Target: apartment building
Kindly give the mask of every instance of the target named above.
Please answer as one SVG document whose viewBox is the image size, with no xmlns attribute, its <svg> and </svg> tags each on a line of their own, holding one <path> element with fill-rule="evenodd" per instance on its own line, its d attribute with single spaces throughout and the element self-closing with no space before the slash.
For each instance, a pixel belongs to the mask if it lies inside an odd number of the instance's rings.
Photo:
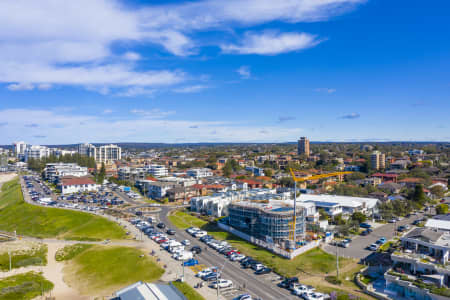
<svg viewBox="0 0 450 300">
<path fill-rule="evenodd" d="M 386 166 L 385 161 L 386 161 L 385 154 L 380 152 L 381 151 L 375 151 L 371 153 L 370 160 L 371 168 L 376 170 L 385 169 Z"/>
<path fill-rule="evenodd" d="M 109 145 L 105 145 L 97 147 L 91 144 L 86 143 L 78 145 L 78 153 L 82 155 L 87 155 L 85 156 L 93 157 L 97 163 L 107 163 L 116 161 L 121 160 L 122 155 L 122 151 L 120 147 L 116 145 L 111 144 Z"/>
<path fill-rule="evenodd" d="M 152 164 L 144 167 L 147 171 L 147 173 L 155 177 L 163 177 L 168 176 L 168 171 L 167 167 L 163 165 Z"/>
<path fill-rule="evenodd" d="M 269 201 L 266 203 L 262 203 L 247 201 L 244 201 L 230 204 L 228 208 L 229 215 L 228 220 L 228 224 L 232 227 L 251 236 L 264 241 L 278 243 L 289 240 L 293 235 L 294 228 L 292 224 L 294 221 L 294 207 L 283 201 Z M 296 206 L 296 221 L 295 232 L 297 237 L 302 237 L 306 230 L 306 209 L 301 205 Z"/>
<path fill-rule="evenodd" d="M 27 148 L 26 146 L 24 158 L 26 162 L 27 161 L 30 159 L 38 159 L 38 160 L 42 159 L 51 155 L 51 152 L 49 148 L 44 146 L 34 145 L 33 146 L 28 146 Z"/>
<path fill-rule="evenodd" d="M 304 155 L 307 157 L 311 156 L 310 155 L 310 143 L 309 139 L 305 137 L 301 137 L 298 141 L 298 155 Z"/>
<path fill-rule="evenodd" d="M 68 177 L 66 176 L 77 177 L 84 177 L 88 175 L 88 168 L 79 166 L 75 163 L 47 163 L 44 171 L 44 175 L 47 180 L 51 182 L 58 183 L 62 177 Z"/>
<path fill-rule="evenodd" d="M 213 176 L 213 174 L 211 170 L 207 168 L 193 168 L 195 169 L 190 169 L 186 172 L 187 176 L 197 178 L 197 179 L 200 178 L 209 177 Z"/>
<path fill-rule="evenodd" d="M 14 152 L 17 158 L 22 159 L 24 158 L 26 149 L 27 148 L 27 144 L 25 142 L 21 141 L 17 142 L 13 142 Z"/>
</svg>

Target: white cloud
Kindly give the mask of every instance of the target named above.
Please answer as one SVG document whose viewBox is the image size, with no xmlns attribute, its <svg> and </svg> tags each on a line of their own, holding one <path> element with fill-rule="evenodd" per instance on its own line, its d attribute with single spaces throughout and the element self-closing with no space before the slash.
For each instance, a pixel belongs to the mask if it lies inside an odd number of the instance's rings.
<svg viewBox="0 0 450 300">
<path fill-rule="evenodd" d="M 211 87 L 204 85 L 194 85 L 192 86 L 187 86 L 178 88 L 174 90 L 177 93 L 196 93 Z"/>
<path fill-rule="evenodd" d="M 17 83 L 15 84 L 10 84 L 6 87 L 11 91 L 27 91 L 32 90 L 34 89 L 34 85 L 29 83 Z"/>
<path fill-rule="evenodd" d="M 134 109 L 130 111 L 133 114 L 138 115 L 145 118 L 152 119 L 159 119 L 175 114 L 175 111 L 163 111 L 159 109 L 155 108 L 156 109 L 146 110 L 138 109 Z"/>
<path fill-rule="evenodd" d="M 275 126 L 262 128 L 258 126 L 248 126 L 219 121 L 169 120 L 164 118 L 176 112 L 154 109 L 150 110 L 136 109 L 131 112 L 133 118 L 125 119 L 108 118 L 104 116 L 82 115 L 74 115 L 67 112 L 52 110 L 10 109 L 0 110 L 0 117 L 6 129 L 0 136 L 0 143 L 8 144 L 20 137 L 30 143 L 43 143 L 47 144 L 76 143 L 88 140 L 94 142 L 145 142 L 149 141 L 170 143 L 180 141 L 181 137 L 188 142 L 234 142 L 294 141 L 303 130 L 299 128 L 284 128 Z M 24 126 L 28 124 L 37 124 L 36 128 L 24 130 Z M 37 139 L 37 135 L 46 137 Z M 66 132 L 71 132 L 70 136 Z"/>
<path fill-rule="evenodd" d="M 251 73 L 250 68 L 249 66 L 242 66 L 235 72 L 239 73 L 242 79 L 249 79 L 251 77 Z"/>
<path fill-rule="evenodd" d="M 316 37 L 316 36 L 304 33 L 281 33 L 271 32 L 255 33 L 249 32 L 245 34 L 244 38 L 239 45 L 231 44 L 225 45 L 221 45 L 221 48 L 224 53 L 248 54 L 269 55 L 274 55 L 287 52 L 296 51 L 312 47 L 321 42 Z"/>
<path fill-rule="evenodd" d="M 183 72 L 175 70 L 142 70 L 137 64 L 144 54 L 133 51 L 133 45 L 141 45 L 158 44 L 172 54 L 183 56 L 197 53 L 199 46 L 193 37 L 196 32 L 210 30 L 225 30 L 234 26 L 246 27 L 274 21 L 291 22 L 308 22 L 321 21 L 345 12 L 366 0 L 207 0 L 164 5 L 144 5 L 139 8 L 125 6 L 125 1 L 113 0 L 89 0 L 67 1 L 43 0 L 38 1 L 26 0 L 2 0 L 0 6 L 0 83 L 6 83 L 11 90 L 30 89 L 47 89 L 56 85 L 81 86 L 88 89 L 103 92 L 116 88 L 151 87 L 176 84 L 186 80 Z M 306 34 L 281 34 L 271 36 L 265 34 L 246 36 L 241 44 L 224 46 L 225 52 L 242 53 L 273 54 L 302 49 L 312 45 L 311 36 Z M 112 46 L 119 44 L 128 50 L 122 55 L 116 55 Z M 275 47 L 266 44 L 274 41 Z"/>
<path fill-rule="evenodd" d="M 135 61 L 137 61 L 141 59 L 141 55 L 140 54 L 135 52 L 129 51 L 130 52 L 126 52 L 123 56 L 126 60 Z"/>
<path fill-rule="evenodd" d="M 333 88 L 317 88 L 313 91 L 320 92 L 324 92 L 330 94 L 335 93 L 337 90 Z"/>
<path fill-rule="evenodd" d="M 145 96 L 149 97 L 153 96 L 156 92 L 156 90 L 154 89 L 150 89 L 141 87 L 137 87 L 135 86 L 133 87 L 132 87 L 117 93 L 115 96 L 122 97 L 128 97 Z"/>
<path fill-rule="evenodd" d="M 113 110 L 111 109 L 105 109 L 105 111 L 104 109 L 102 113 L 105 114 L 109 114 L 113 113 Z"/>
</svg>

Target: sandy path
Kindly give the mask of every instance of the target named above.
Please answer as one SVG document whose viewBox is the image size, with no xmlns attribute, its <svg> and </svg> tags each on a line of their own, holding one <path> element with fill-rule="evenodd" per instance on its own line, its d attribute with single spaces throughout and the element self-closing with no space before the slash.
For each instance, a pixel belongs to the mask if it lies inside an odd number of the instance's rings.
<svg viewBox="0 0 450 300">
<path fill-rule="evenodd" d="M 48 294 L 58 300 L 61 299 L 86 300 L 91 298 L 89 297 L 80 295 L 78 291 L 70 287 L 64 282 L 63 277 L 63 271 L 64 263 L 57 262 L 55 259 L 55 254 L 58 249 L 64 247 L 65 243 L 48 243 L 48 253 L 47 258 L 48 262 L 47 266 L 33 266 L 15 269 L 10 272 L 0 272 L 0 278 L 2 278 L 32 271 L 39 272 L 43 272 L 43 276 L 54 284 L 54 289 Z"/>
<path fill-rule="evenodd" d="M 16 177 L 18 175 L 15 173 L 8 173 L 6 174 L 0 174 L 0 189 L 3 184 L 4 183 L 9 181 Z"/>
</svg>

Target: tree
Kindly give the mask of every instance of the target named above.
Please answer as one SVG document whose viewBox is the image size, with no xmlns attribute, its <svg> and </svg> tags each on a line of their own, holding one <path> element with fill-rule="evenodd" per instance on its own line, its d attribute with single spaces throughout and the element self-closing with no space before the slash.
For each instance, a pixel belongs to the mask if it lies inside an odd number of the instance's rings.
<svg viewBox="0 0 450 300">
<path fill-rule="evenodd" d="M 414 191 L 411 198 L 414 201 L 422 205 L 426 202 L 426 196 L 423 190 L 423 189 L 422 185 L 418 184 L 415 187 Z"/>
<path fill-rule="evenodd" d="M 99 173 L 97 175 L 97 182 L 98 184 L 102 184 L 105 178 L 106 174 L 105 164 L 103 163 L 102 163 Z"/>
<path fill-rule="evenodd" d="M 326 220 L 328 219 L 328 215 L 323 208 L 319 208 L 318 213 L 319 211 L 320 219 L 321 220 Z"/>
<path fill-rule="evenodd" d="M 442 186 L 438 185 L 434 186 L 430 189 L 430 190 L 433 195 L 438 198 L 443 198 L 445 194 L 445 192 Z"/>
<path fill-rule="evenodd" d="M 272 169 L 265 169 L 264 172 L 265 175 L 269 177 L 272 177 L 273 176 L 273 172 Z"/>
<path fill-rule="evenodd" d="M 222 171 L 223 171 L 223 175 L 226 177 L 229 177 L 232 173 L 233 170 L 230 163 L 229 165 L 228 162 L 227 162 L 224 167 Z"/>
<path fill-rule="evenodd" d="M 447 214 L 448 212 L 448 205 L 446 204 L 440 204 L 436 206 L 436 213 L 440 215 L 443 214 Z"/>
<path fill-rule="evenodd" d="M 366 215 L 360 212 L 354 212 L 351 217 L 351 219 L 358 222 L 359 224 L 365 222 L 367 218 Z"/>
</svg>

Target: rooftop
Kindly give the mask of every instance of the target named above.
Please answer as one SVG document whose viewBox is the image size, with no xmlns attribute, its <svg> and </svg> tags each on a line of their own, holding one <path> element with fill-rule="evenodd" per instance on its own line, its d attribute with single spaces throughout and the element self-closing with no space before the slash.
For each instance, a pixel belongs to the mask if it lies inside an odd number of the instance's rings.
<svg viewBox="0 0 450 300">
<path fill-rule="evenodd" d="M 81 185 L 92 184 L 96 184 L 96 182 L 90 177 L 63 177 L 61 180 L 61 184 L 62 186 Z"/>
</svg>

